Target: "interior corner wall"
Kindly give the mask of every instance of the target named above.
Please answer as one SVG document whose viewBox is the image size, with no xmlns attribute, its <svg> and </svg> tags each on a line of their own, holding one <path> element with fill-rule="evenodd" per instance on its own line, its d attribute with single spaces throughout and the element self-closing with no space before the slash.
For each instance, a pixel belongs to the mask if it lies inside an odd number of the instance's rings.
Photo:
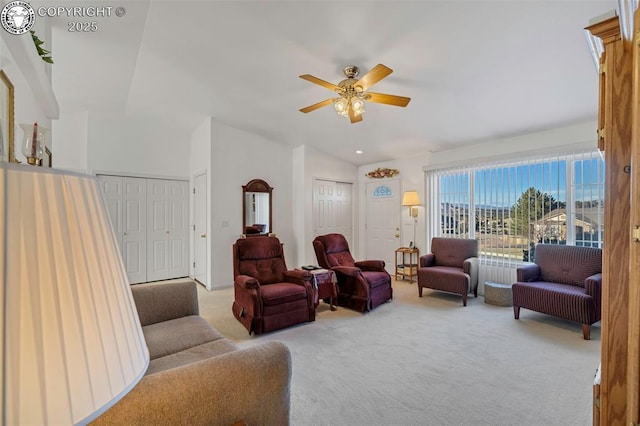
<svg viewBox="0 0 640 426">
<path fill-rule="evenodd" d="M 189 175 L 189 136 L 187 132 L 182 132 L 159 121 L 140 117 L 135 118 L 117 113 L 89 113 L 88 124 L 87 166 L 90 172 L 105 171 L 137 175 L 181 178 L 186 179 Z"/>
<path fill-rule="evenodd" d="M 291 148 L 264 138 L 256 134 L 234 128 L 214 120 L 212 128 L 212 163 L 211 170 L 212 192 L 211 229 L 212 250 L 211 255 L 213 262 L 211 281 L 211 288 L 221 288 L 233 286 L 232 244 L 239 238 L 243 231 L 242 202 L 242 186 L 253 179 L 264 179 L 273 189 L 273 231 L 284 245 L 286 261 L 289 268 L 298 266 L 296 254 L 298 245 L 293 237 L 292 195 L 293 191 L 293 176 L 291 168 L 293 156 Z"/>
<path fill-rule="evenodd" d="M 211 212 L 213 207 L 212 198 L 212 178 L 211 167 L 212 159 L 211 155 L 212 131 L 213 118 L 208 117 L 192 132 L 189 138 L 190 143 L 189 150 L 190 159 L 189 163 L 190 175 L 190 187 L 194 188 L 194 177 L 203 173 L 207 174 L 206 184 L 207 188 L 206 200 L 207 212 Z M 212 256 L 208 257 L 206 269 L 206 288 L 212 290 L 212 271 L 214 260 Z M 206 240 L 207 248 L 207 254 L 212 254 L 212 241 L 211 234 L 212 224 L 211 219 L 212 215 L 209 214 L 206 221 L 206 235 L 211 237 Z M 190 231 L 190 258 L 189 265 L 193 265 L 194 259 L 194 233 Z M 189 223 L 194 226 L 194 196 L 191 192 L 189 212 L 190 212 Z M 190 268 L 192 274 L 194 268 Z"/>
</svg>

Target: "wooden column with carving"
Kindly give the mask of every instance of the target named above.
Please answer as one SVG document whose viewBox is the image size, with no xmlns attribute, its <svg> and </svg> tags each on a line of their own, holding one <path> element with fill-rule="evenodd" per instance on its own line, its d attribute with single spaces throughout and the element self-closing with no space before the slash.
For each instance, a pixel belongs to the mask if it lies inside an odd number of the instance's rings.
<svg viewBox="0 0 640 426">
<path fill-rule="evenodd" d="M 599 148 L 605 152 L 605 212 L 603 258 L 601 379 L 600 390 L 600 412 L 599 425 L 618 425 L 627 424 L 627 394 L 629 310 L 629 296 L 630 204 L 631 122 L 632 74 L 631 43 L 622 37 L 617 16 L 586 28 L 604 43 L 604 53 L 601 59 L 600 80 Z"/>
</svg>

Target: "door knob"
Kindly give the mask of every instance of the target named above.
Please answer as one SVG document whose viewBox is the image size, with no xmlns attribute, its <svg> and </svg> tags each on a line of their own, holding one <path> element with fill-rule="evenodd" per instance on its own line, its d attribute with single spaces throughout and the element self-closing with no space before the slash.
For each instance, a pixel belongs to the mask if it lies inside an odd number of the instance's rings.
<svg viewBox="0 0 640 426">
<path fill-rule="evenodd" d="M 123 235 L 126 236 L 127 234 L 127 232 L 124 232 Z"/>
<path fill-rule="evenodd" d="M 166 234 L 169 234 L 171 232 L 168 230 L 166 230 Z"/>
<path fill-rule="evenodd" d="M 206 238 L 206 234 L 203 234 L 199 237 L 203 238 Z"/>
<path fill-rule="evenodd" d="M 399 231 L 400 230 L 397 226 L 396 229 L 396 231 Z"/>
<path fill-rule="evenodd" d="M 401 236 L 399 234 L 395 234 L 395 237 L 398 238 Z"/>
</svg>

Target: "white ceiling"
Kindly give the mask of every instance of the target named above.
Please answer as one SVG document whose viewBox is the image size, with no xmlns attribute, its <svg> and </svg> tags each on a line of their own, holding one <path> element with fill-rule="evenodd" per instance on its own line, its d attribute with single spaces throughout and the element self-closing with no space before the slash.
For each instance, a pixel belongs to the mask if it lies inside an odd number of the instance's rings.
<svg viewBox="0 0 640 426">
<path fill-rule="evenodd" d="M 126 9 L 125 17 L 71 19 L 63 16 L 53 19 L 54 87 L 61 111 L 125 112 L 130 115 L 156 118 L 166 125 L 176 126 L 188 133 L 210 115 L 221 122 L 291 146 L 307 144 L 357 165 L 421 155 L 458 146 L 560 126 L 595 118 L 597 109 L 597 74 L 582 30 L 593 18 L 615 9 L 616 1 L 513 1 L 197 1 L 120 1 L 101 4 Z M 308 73 L 337 85 L 345 65 L 357 65 L 362 74 L 380 62 L 395 71 L 373 87 L 372 91 L 412 97 L 406 109 L 367 102 L 364 120 L 356 125 L 337 115 L 331 105 L 305 115 L 297 109 L 334 96 L 330 90 L 297 78 Z M 93 33 L 77 33 L 66 31 L 71 20 L 96 20 L 99 29 Z M 353 153 L 362 148 L 364 155 Z"/>
</svg>

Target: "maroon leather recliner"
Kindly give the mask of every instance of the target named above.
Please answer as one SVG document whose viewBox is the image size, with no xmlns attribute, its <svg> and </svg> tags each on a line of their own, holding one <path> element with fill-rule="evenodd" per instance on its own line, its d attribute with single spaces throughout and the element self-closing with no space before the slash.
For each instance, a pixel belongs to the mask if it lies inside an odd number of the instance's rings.
<svg viewBox="0 0 640 426">
<path fill-rule="evenodd" d="M 315 312 L 311 274 L 302 270 L 287 270 L 282 245 L 277 237 L 269 236 L 259 236 L 252 238 L 238 239 L 233 246 L 234 276 L 234 288 L 235 298 L 232 308 L 233 314 L 247 329 L 250 333 L 260 334 L 291 326 L 296 324 L 315 320 Z"/>
<path fill-rule="evenodd" d="M 344 235 L 335 233 L 316 237 L 313 242 L 314 248 L 318 262 L 321 267 L 335 271 L 338 283 L 338 305 L 363 312 L 370 311 L 381 304 L 392 299 L 393 294 L 390 275 L 384 268 L 385 262 L 381 260 L 375 260 L 355 261 L 350 253 L 348 244 Z"/>
</svg>

